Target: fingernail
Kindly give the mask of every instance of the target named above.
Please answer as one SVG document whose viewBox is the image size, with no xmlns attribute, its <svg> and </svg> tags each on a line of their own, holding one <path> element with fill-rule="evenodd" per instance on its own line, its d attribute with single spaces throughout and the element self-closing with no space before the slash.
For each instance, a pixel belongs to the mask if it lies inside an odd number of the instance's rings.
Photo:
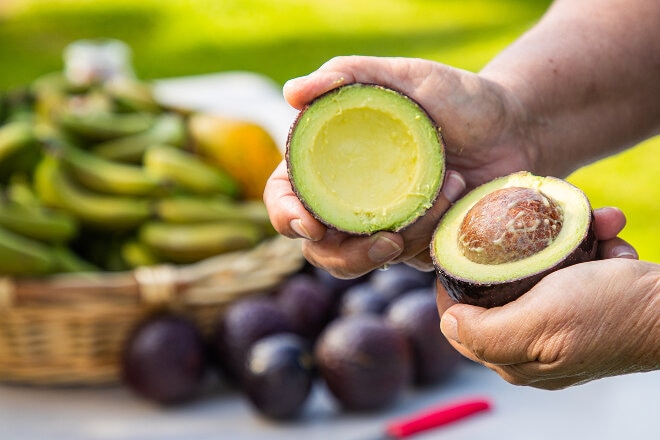
<svg viewBox="0 0 660 440">
<path fill-rule="evenodd" d="M 382 236 L 378 236 L 368 250 L 368 258 L 375 263 L 379 264 L 390 260 L 401 253 L 401 247 L 397 243 L 386 237 Z"/>
<path fill-rule="evenodd" d="M 444 313 L 441 319 L 441 323 L 440 327 L 442 332 L 446 338 L 458 342 L 460 342 L 458 334 L 457 325 L 457 320 L 452 314 Z"/>
<path fill-rule="evenodd" d="M 622 245 L 613 248 L 611 252 L 613 258 L 620 258 L 639 259 L 638 255 L 634 249 L 628 246 Z"/>
<path fill-rule="evenodd" d="M 442 191 L 445 197 L 451 202 L 453 202 L 457 200 L 465 190 L 466 186 L 466 183 L 462 176 L 458 173 L 453 171 L 448 171 L 445 181 L 442 188 Z"/>
<path fill-rule="evenodd" d="M 308 240 L 312 240 L 312 238 L 310 234 L 303 224 L 301 219 L 292 219 L 289 224 L 291 229 L 301 238 L 303 238 Z"/>
</svg>

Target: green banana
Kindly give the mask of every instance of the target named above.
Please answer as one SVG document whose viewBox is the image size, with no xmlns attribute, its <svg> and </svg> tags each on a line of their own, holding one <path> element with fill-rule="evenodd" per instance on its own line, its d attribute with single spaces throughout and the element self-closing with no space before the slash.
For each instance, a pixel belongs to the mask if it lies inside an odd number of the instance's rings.
<svg viewBox="0 0 660 440">
<path fill-rule="evenodd" d="M 151 85 L 141 81 L 128 78 L 114 80 L 104 83 L 104 90 L 113 98 L 120 109 L 126 111 L 131 111 L 157 113 L 162 111 L 162 107 L 155 97 Z"/>
<path fill-rule="evenodd" d="M 31 172 L 41 156 L 41 150 L 38 144 L 32 121 L 30 120 L 14 120 L 0 127 L 0 177 L 0 181 L 5 182 L 8 177 L 15 172 Z"/>
<path fill-rule="evenodd" d="M 15 122 L 10 122 L 0 127 L 0 163 L 6 160 L 18 151 L 23 149 L 34 143 L 36 140 L 34 132 L 30 123 L 26 121 L 13 121 Z"/>
<path fill-rule="evenodd" d="M 223 194 L 233 197 L 238 197 L 240 190 L 240 186 L 234 179 L 221 169 L 206 162 L 198 156 L 190 152 L 166 145 L 152 145 L 146 151 L 144 157 L 144 166 L 147 171 L 155 176 L 168 180 L 196 194 Z"/>
<path fill-rule="evenodd" d="M 172 224 L 164 222 L 152 221 L 142 225 L 138 231 L 138 237 L 140 241 L 148 246 L 157 254 L 175 263 L 189 263 L 223 253 L 250 248 L 258 243 L 263 237 L 262 229 L 258 225 L 244 222 L 215 222 L 195 224 Z"/>
<path fill-rule="evenodd" d="M 11 201 L 0 201 L 0 226 L 17 233 L 36 240 L 52 243 L 63 243 L 69 241 L 76 235 L 78 230 L 77 223 L 72 216 L 60 211 L 52 209 L 48 209 L 42 206 L 27 206 Z"/>
<path fill-rule="evenodd" d="M 142 196 L 151 195 L 163 190 L 164 182 L 145 171 L 143 167 L 125 163 L 108 160 L 71 145 L 67 145 L 64 149 L 60 160 L 73 177 L 83 185 L 92 190 L 107 194 Z"/>
<path fill-rule="evenodd" d="M 6 200 L 8 202 L 19 205 L 26 208 L 33 208 L 41 206 L 42 204 L 34 189 L 31 184 L 29 175 L 21 173 L 14 173 L 10 176 L 8 185 L 3 190 L 3 196 Z"/>
<path fill-rule="evenodd" d="M 145 266 L 151 266 L 159 264 L 164 261 L 156 255 L 152 249 L 151 249 L 146 244 L 134 239 L 125 242 L 121 248 L 121 255 L 124 260 L 130 267 L 135 268 Z"/>
<path fill-rule="evenodd" d="M 61 113 L 56 119 L 58 124 L 66 131 L 75 135 L 91 141 L 105 141 L 137 134 L 144 132 L 153 126 L 155 119 L 155 115 L 148 113 L 137 112 L 131 113 L 116 113 L 110 110 L 106 111 L 98 111 L 86 112 L 70 111 Z"/>
<path fill-rule="evenodd" d="M 151 212 L 149 199 L 118 196 L 103 195 L 86 190 L 73 182 L 65 172 L 58 160 L 51 156 L 45 156 L 35 170 L 34 183 L 38 194 L 45 204 L 63 209 L 71 213 L 82 222 L 94 227 L 109 230 L 121 230 L 135 227 L 150 217 Z"/>
<path fill-rule="evenodd" d="M 55 271 L 58 272 L 99 272 L 99 267 L 82 258 L 66 246 L 56 246 L 51 249 L 57 264 Z"/>
<path fill-rule="evenodd" d="M 165 144 L 179 146 L 184 144 L 186 137 L 186 132 L 185 123 L 183 117 L 174 113 L 165 113 L 157 117 L 152 127 L 144 132 L 100 143 L 92 147 L 91 151 L 96 154 L 106 159 L 128 162 L 140 162 L 146 149 L 150 146 L 156 144 Z"/>
<path fill-rule="evenodd" d="M 42 275 L 55 271 L 58 265 L 57 260 L 50 247 L 44 244 L 28 238 L 0 226 L 0 274 L 5 275 L 19 276 L 34 275 Z"/>
<path fill-rule="evenodd" d="M 262 225 L 271 224 L 268 215 L 264 202 L 258 200 L 238 201 L 226 197 L 214 196 L 178 196 L 155 200 L 153 209 L 155 217 L 164 221 L 172 223 L 193 223 L 219 221 L 244 221 Z"/>
</svg>

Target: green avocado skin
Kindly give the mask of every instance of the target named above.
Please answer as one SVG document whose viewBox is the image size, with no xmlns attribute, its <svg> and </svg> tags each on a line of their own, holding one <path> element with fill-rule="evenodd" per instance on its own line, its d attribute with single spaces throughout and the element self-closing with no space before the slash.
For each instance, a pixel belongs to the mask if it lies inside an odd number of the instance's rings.
<svg viewBox="0 0 660 440">
<path fill-rule="evenodd" d="M 458 302 L 488 308 L 502 306 L 518 298 L 533 287 L 543 278 L 553 272 L 572 265 L 594 260 L 597 252 L 597 241 L 594 228 L 594 218 L 592 213 L 589 227 L 586 235 L 577 248 L 565 258 L 549 269 L 521 278 L 501 283 L 495 283 L 483 284 L 464 279 L 458 278 L 447 273 L 441 268 L 436 268 L 436 273 L 439 281 L 448 293 L 451 298 Z"/>
</svg>

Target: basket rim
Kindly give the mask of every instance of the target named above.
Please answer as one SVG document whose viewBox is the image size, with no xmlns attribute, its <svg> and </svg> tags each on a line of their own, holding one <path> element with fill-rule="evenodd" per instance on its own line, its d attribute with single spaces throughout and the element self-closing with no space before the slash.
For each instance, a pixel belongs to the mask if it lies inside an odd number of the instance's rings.
<svg viewBox="0 0 660 440">
<path fill-rule="evenodd" d="M 241 294 L 272 287 L 288 275 L 301 268 L 304 263 L 300 241 L 277 234 L 249 249 L 221 254 L 186 265 L 179 265 L 168 263 L 151 266 L 143 266 L 132 270 L 112 272 L 66 273 L 54 274 L 42 277 L 22 277 L 0 276 L 0 310 L 35 305 L 48 306 L 78 304 L 83 301 L 114 303 L 133 303 L 164 304 L 178 301 L 188 304 L 208 304 L 227 302 Z"/>
</svg>

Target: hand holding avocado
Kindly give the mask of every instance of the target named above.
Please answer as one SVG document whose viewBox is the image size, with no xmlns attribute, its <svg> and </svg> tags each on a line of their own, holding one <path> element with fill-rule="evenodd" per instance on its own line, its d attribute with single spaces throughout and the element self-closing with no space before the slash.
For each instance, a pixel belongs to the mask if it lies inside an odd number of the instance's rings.
<svg viewBox="0 0 660 440">
<path fill-rule="evenodd" d="M 407 227 L 375 229 L 364 236 L 329 221 L 306 202 L 290 157 L 276 169 L 266 186 L 264 197 L 273 226 L 285 236 L 305 239 L 303 249 L 306 259 L 342 278 L 356 277 L 389 263 L 402 262 L 426 270 L 432 270 L 429 248 L 437 224 L 452 204 L 466 191 L 519 171 L 562 178 L 585 164 L 620 151 L 660 132 L 660 87 L 652 63 L 660 54 L 657 47 L 647 45 L 659 37 L 648 8 L 660 13 L 660 6 L 637 2 L 626 5 L 627 16 L 618 15 L 621 5 L 618 0 L 592 0 L 575 9 L 570 2 L 556 1 L 543 20 L 476 74 L 420 59 L 363 57 L 339 57 L 331 60 L 309 75 L 289 81 L 283 89 L 286 100 L 304 113 L 320 99 L 355 83 L 374 84 L 394 90 L 417 102 L 440 128 L 446 160 L 435 172 L 444 179 L 439 196 Z M 589 221 L 590 206 L 575 216 L 554 208 L 550 199 L 547 212 L 535 220 L 548 221 L 547 238 L 551 241 L 563 236 L 550 228 L 576 224 L 594 228 L 598 246 L 590 247 L 589 258 L 573 261 L 570 267 L 543 273 L 544 278 L 525 287 L 526 294 L 503 307 L 493 302 L 488 310 L 463 304 L 453 306 L 443 319 L 444 332 L 464 354 L 492 368 L 510 382 L 546 388 L 560 388 L 606 376 L 659 368 L 657 319 L 660 272 L 658 265 L 637 261 L 636 251 L 618 236 L 626 221 L 622 212 L 615 209 L 595 210 Z M 350 159 L 334 155 L 318 155 L 315 172 L 324 173 L 323 165 L 350 166 Z M 351 130 L 364 130 L 367 137 L 387 138 L 382 133 L 399 134 L 387 125 L 377 130 L 359 125 Z M 347 186 L 364 198 L 379 198 L 378 189 L 364 190 L 367 186 L 351 183 Z M 343 107 L 333 108 L 331 104 L 320 117 L 335 121 L 343 118 Z M 295 148 L 316 148 L 331 138 L 322 138 L 319 145 L 309 137 Z M 447 307 L 441 286 L 438 307 L 442 313 Z M 634 27 L 636 38 L 623 38 Z M 483 252 L 482 246 L 471 246 L 473 253 Z M 398 186 L 408 188 L 404 179 L 398 178 Z M 423 156 L 431 169 L 436 163 Z M 595 18 L 591 7 L 603 12 Z M 323 125 L 315 131 L 325 137 Z M 329 204 L 331 212 L 341 204 Z M 289 141 L 296 135 L 294 125 Z"/>
</svg>

